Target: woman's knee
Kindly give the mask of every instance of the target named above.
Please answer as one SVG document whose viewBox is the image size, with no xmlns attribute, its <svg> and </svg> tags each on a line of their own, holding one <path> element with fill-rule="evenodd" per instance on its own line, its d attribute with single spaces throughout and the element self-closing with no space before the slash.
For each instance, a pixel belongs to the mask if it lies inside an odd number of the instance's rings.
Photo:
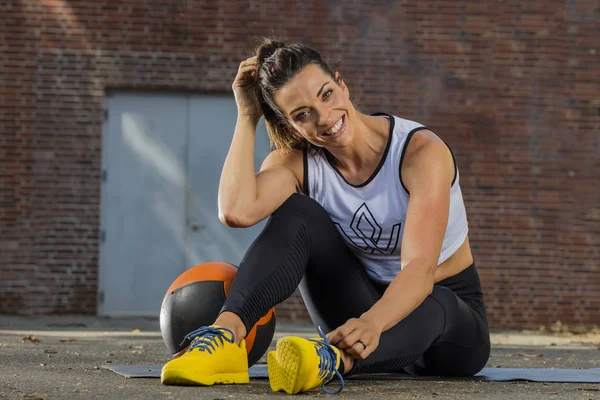
<svg viewBox="0 0 600 400">
<path fill-rule="evenodd" d="M 474 376 L 483 369 L 489 360 L 490 352 L 490 342 L 478 347 L 465 347 L 450 343 L 443 343 L 425 353 L 423 357 L 423 362 L 424 368 L 420 370 L 420 375 L 430 375 L 452 377 L 465 377 Z"/>
<path fill-rule="evenodd" d="M 431 296 L 438 302 L 443 309 L 444 317 L 444 326 L 441 341 L 452 342 L 462 346 L 473 346 L 478 347 L 485 346 L 486 342 L 489 342 L 489 331 L 487 325 L 487 321 L 483 318 L 466 302 L 455 294 L 451 289 L 441 286 L 435 286 Z"/>
<path fill-rule="evenodd" d="M 307 196 L 295 193 L 294 192 L 273 214 L 273 216 L 283 215 L 287 217 L 295 215 L 310 219 L 319 218 L 325 218 L 329 220 L 330 218 L 325 209 L 315 200 Z"/>
</svg>

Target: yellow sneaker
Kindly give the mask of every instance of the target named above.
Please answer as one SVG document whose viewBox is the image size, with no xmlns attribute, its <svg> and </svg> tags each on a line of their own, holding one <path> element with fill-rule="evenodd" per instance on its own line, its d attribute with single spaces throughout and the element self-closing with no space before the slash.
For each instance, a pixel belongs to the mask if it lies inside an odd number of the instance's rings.
<svg viewBox="0 0 600 400">
<path fill-rule="evenodd" d="M 269 352 L 267 359 L 270 386 L 274 392 L 283 391 L 289 394 L 294 394 L 313 389 L 320 386 L 325 393 L 332 394 L 338 393 L 344 388 L 344 380 L 338 370 L 340 363 L 340 353 L 338 349 L 330 345 L 324 334 L 320 332 L 322 338 L 309 339 L 293 336 L 283 337 L 277 341 L 276 350 Z M 339 378 L 341 385 L 337 391 L 329 391 L 325 388 L 325 384 L 332 380 L 335 375 Z"/>
<path fill-rule="evenodd" d="M 161 373 L 161 383 L 168 385 L 202 385 L 248 383 L 249 379 L 247 354 L 244 339 L 239 346 L 235 344 L 233 331 L 214 325 L 213 326 L 203 327 L 187 335 L 186 339 L 194 337 L 188 349 L 181 357 L 171 360 L 163 366 Z"/>
</svg>

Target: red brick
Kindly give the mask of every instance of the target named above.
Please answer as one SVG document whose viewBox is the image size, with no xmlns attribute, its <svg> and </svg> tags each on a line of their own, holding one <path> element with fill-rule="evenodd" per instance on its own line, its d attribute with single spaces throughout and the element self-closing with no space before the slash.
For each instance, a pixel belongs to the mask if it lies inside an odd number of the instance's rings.
<svg viewBox="0 0 600 400">
<path fill-rule="evenodd" d="M 470 225 L 470 238 L 484 288 L 490 322 L 493 328 L 533 328 L 559 319 L 568 324 L 600 325 L 600 216 L 599 165 L 600 98 L 597 90 L 599 33 L 595 23 L 600 17 L 596 3 L 590 0 L 571 2 L 433 2 L 354 2 L 341 7 L 336 3 L 310 2 L 298 13 L 293 2 L 184 1 L 156 0 L 151 1 L 81 0 L 76 2 L 24 0 L 0 3 L 4 23 L 0 28 L 0 216 L 0 314 L 94 313 L 96 308 L 99 199 L 103 95 L 107 89 L 228 93 L 238 64 L 252 49 L 251 37 L 268 34 L 273 29 L 292 40 L 309 42 L 328 58 L 341 61 L 341 70 L 362 112 L 385 111 L 426 124 L 446 139 L 456 152 Z M 278 318 L 307 319 L 307 315 L 297 294 L 279 307 Z"/>
</svg>

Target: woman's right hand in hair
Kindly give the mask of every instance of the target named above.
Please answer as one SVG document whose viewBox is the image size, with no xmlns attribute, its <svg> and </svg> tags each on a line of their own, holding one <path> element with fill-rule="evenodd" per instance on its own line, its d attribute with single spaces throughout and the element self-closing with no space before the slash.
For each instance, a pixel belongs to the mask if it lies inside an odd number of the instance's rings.
<svg viewBox="0 0 600 400">
<path fill-rule="evenodd" d="M 257 70 L 257 56 L 254 56 L 240 63 L 237 74 L 232 86 L 238 110 L 238 115 L 245 116 L 258 120 L 262 115 L 262 110 L 255 93 Z"/>
</svg>

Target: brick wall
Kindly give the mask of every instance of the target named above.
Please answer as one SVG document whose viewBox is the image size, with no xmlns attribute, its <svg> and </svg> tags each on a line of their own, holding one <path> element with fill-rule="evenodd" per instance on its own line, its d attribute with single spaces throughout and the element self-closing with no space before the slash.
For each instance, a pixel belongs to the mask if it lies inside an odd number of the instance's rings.
<svg viewBox="0 0 600 400">
<path fill-rule="evenodd" d="M 47 314 L 94 313 L 96 305 L 101 151 L 102 101 L 106 90 L 228 92 L 239 62 L 250 54 L 252 36 L 267 35 L 273 31 L 314 46 L 332 61 L 338 61 L 357 104 L 363 112 L 385 111 L 427 124 L 451 143 L 458 160 L 471 229 L 471 242 L 483 283 L 491 325 L 496 328 L 533 327 L 560 319 L 565 323 L 600 324 L 600 179 L 599 160 L 600 92 L 598 87 L 600 42 L 600 11 L 593 0 L 557 2 L 531 1 L 308 2 L 299 10 L 292 1 L 253 1 L 139 0 L 0 0 L 0 314 Z M 296 297 L 279 308 L 280 317 L 306 318 L 301 302 Z"/>
</svg>

